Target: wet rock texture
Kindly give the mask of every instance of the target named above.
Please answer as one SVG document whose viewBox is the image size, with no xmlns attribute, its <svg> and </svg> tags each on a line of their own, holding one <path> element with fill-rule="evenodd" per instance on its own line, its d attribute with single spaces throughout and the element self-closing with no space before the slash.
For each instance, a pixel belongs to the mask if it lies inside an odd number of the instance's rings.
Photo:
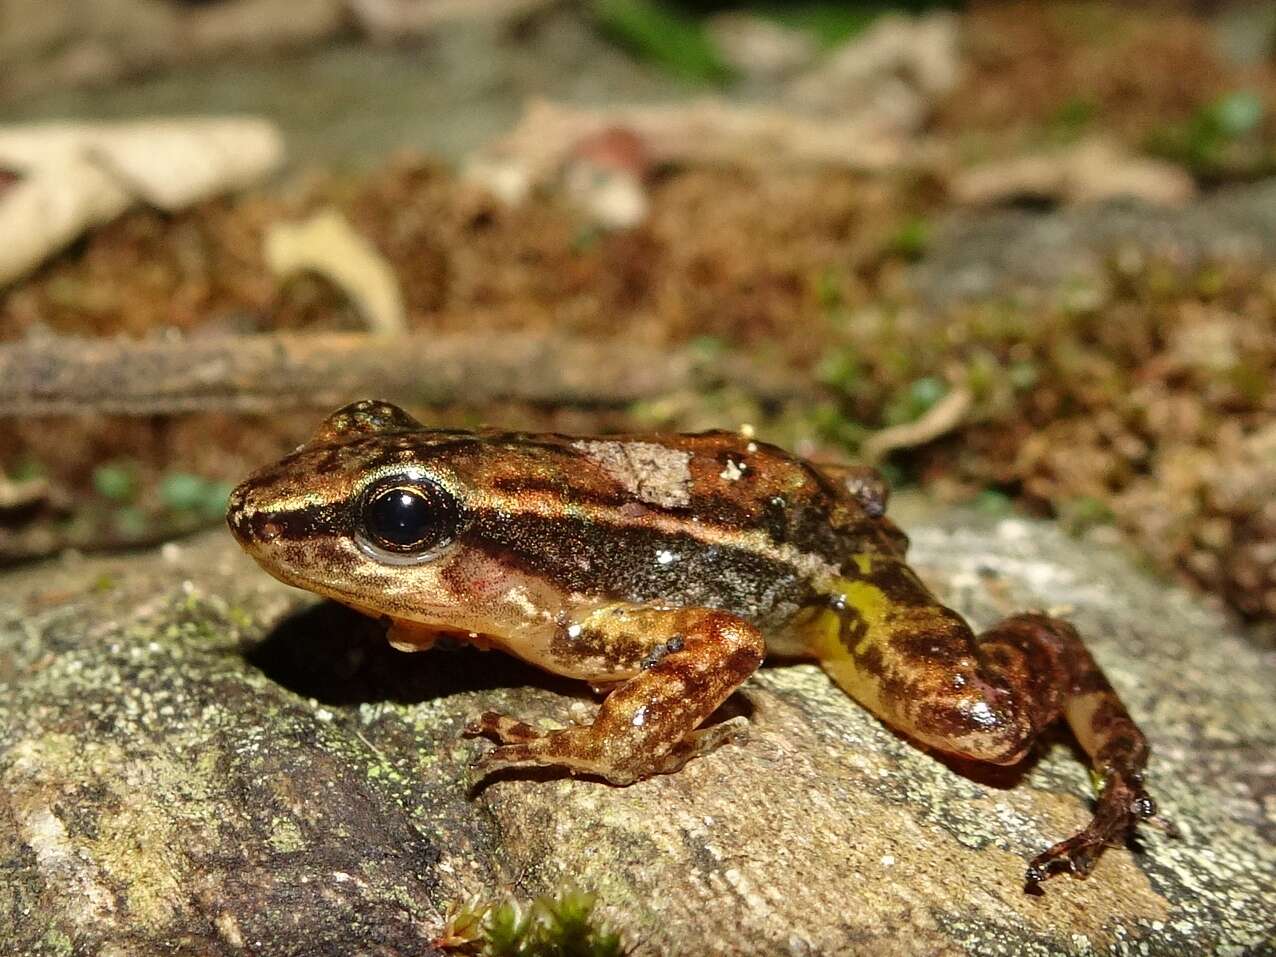
<svg viewBox="0 0 1276 957">
<path fill-rule="evenodd" d="M 595 890 L 636 954 L 916 954 L 1271 953 L 1276 946 L 1276 720 L 1272 705 L 1276 661 L 1185 595 L 1146 578 L 1123 557 L 1032 524 L 948 515 L 913 528 L 916 564 L 947 598 L 981 624 L 1025 606 L 1069 611 L 1155 745 L 1153 789 L 1182 838 L 1146 830 L 1135 848 L 1110 850 L 1090 880 L 1055 879 L 1040 896 L 1023 892 L 1024 860 L 1087 819 L 1087 776 L 1062 734 L 1023 768 L 1000 772 L 947 765 L 889 732 L 807 665 L 765 667 L 727 706 L 752 715 L 752 736 L 674 774 L 622 789 L 545 774 L 497 781 L 471 800 L 464 791 L 465 764 L 487 744 L 457 737 L 466 716 L 489 706 L 542 722 L 565 722 L 593 704 L 584 691 L 495 654 L 451 650 L 405 656 L 386 647 L 374 623 L 271 582 L 220 533 L 132 557 L 67 561 L 6 573 L 0 583 L 0 940 L 10 954 L 428 955 L 448 901 L 473 893 L 535 895 L 571 883 Z"/>
</svg>

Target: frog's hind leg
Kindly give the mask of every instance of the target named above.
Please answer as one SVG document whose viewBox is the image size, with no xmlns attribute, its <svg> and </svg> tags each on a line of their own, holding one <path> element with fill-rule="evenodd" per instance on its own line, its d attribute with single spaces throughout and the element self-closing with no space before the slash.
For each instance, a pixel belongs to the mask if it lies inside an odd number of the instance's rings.
<svg viewBox="0 0 1276 957">
<path fill-rule="evenodd" d="M 600 776 L 617 785 L 628 784 L 654 774 L 673 772 L 690 760 L 740 736 L 744 719 L 733 719 L 706 729 L 696 729 L 759 665 L 765 652 L 764 640 L 755 627 L 735 616 L 717 611 L 694 609 L 676 612 L 652 611 L 652 622 L 673 633 L 662 656 L 647 659 L 644 670 L 609 693 L 593 723 L 542 733 L 522 722 L 489 711 L 468 726 L 466 734 L 494 736 L 501 744 L 478 760 L 472 769 L 475 781 L 503 768 L 561 765 L 573 772 Z"/>
<path fill-rule="evenodd" d="M 1088 827 L 1034 858 L 1027 871 L 1027 881 L 1035 885 L 1058 867 L 1087 875 L 1105 847 L 1122 843 L 1139 821 L 1154 818 L 1158 809 L 1142 785 L 1150 748 L 1146 740 L 1073 627 L 1065 621 L 1039 614 L 1022 614 L 1008 618 L 980 636 L 976 649 L 994 687 L 1004 687 L 1023 700 L 1037 703 L 1033 734 L 1061 715 L 1091 761 L 1100 788 L 1094 815 Z"/>
<path fill-rule="evenodd" d="M 1038 613 L 1012 616 L 977 637 L 959 615 L 939 604 L 902 561 L 875 557 L 858 562 L 860 577 L 842 581 L 829 609 L 810 612 L 804 626 L 808 646 L 842 688 L 889 724 L 941 751 L 996 764 L 1019 762 L 1042 731 L 1061 718 L 1067 721 L 1090 760 L 1101 785 L 1096 811 L 1088 828 L 1034 858 L 1027 872 L 1028 882 L 1036 883 L 1060 867 L 1086 875 L 1105 846 L 1122 841 L 1140 820 L 1153 816 L 1156 808 L 1142 786 L 1148 752 L 1146 740 L 1070 624 Z"/>
</svg>

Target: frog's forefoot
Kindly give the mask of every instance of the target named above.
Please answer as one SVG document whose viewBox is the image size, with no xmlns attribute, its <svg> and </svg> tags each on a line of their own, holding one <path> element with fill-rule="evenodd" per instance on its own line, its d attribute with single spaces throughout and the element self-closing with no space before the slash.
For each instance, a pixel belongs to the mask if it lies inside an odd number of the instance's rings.
<svg viewBox="0 0 1276 957">
<path fill-rule="evenodd" d="M 1054 845 L 1031 861 L 1026 872 L 1026 884 L 1035 886 L 1056 873 L 1067 872 L 1082 878 L 1087 876 L 1106 847 L 1122 844 L 1139 823 L 1155 819 L 1157 812 L 1156 804 L 1143 788 L 1141 774 L 1112 772 L 1099 796 L 1094 816 L 1089 825 L 1079 833 Z"/>
<path fill-rule="evenodd" d="M 500 743 L 472 764 L 471 779 L 475 784 L 491 773 L 510 768 L 557 766 L 574 773 L 600 777 L 615 785 L 627 785 L 653 775 L 677 771 L 689 761 L 740 737 L 748 722 L 741 717 L 703 728 L 698 726 L 760 665 L 765 649 L 764 639 L 755 627 L 739 617 L 711 609 L 683 609 L 672 624 L 679 640 L 664 642 L 665 652 L 628 680 L 611 691 L 592 722 L 543 733 L 522 722 L 488 711 L 467 726 L 466 734 L 490 736 Z"/>
<path fill-rule="evenodd" d="M 470 765 L 469 775 L 471 787 L 479 785 L 492 773 L 509 768 L 534 766 L 554 763 L 549 740 L 552 733 L 546 734 L 526 723 L 490 710 L 467 722 L 463 732 L 466 737 L 484 736 L 498 742 L 499 746 L 479 756 Z"/>
<path fill-rule="evenodd" d="M 589 727 L 581 725 L 545 734 L 518 720 L 492 712 L 486 712 L 466 725 L 465 736 L 487 736 L 501 744 L 477 758 L 470 766 L 470 786 L 477 787 L 491 774 L 507 769 L 545 766 L 566 768 L 570 773 L 596 776 L 614 785 L 624 786 L 651 776 L 676 772 L 693 759 L 707 754 L 725 744 L 741 742 L 748 734 L 748 719 L 738 716 L 709 727 L 693 730 L 666 752 L 639 756 L 597 742 Z"/>
<path fill-rule="evenodd" d="M 466 723 L 463 733 L 466 737 L 486 736 L 502 744 L 516 743 L 529 741 L 541 736 L 541 732 L 526 723 L 495 712 L 488 711 Z"/>
</svg>

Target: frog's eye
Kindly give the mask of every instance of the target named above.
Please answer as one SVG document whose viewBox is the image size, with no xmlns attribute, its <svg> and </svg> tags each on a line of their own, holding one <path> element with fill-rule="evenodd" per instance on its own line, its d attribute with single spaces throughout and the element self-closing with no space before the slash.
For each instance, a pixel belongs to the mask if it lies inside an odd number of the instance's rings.
<svg viewBox="0 0 1276 957">
<path fill-rule="evenodd" d="M 456 537 L 461 520 L 461 510 L 455 498 L 441 487 L 425 479 L 396 477 L 374 484 L 363 495 L 360 510 L 361 540 L 373 557 L 388 559 L 423 559 L 431 557 Z"/>
</svg>

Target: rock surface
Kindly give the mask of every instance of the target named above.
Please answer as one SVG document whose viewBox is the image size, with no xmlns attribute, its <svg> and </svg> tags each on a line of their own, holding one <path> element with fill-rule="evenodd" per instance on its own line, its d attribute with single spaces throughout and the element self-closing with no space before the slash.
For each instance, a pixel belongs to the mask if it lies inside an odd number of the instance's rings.
<svg viewBox="0 0 1276 957">
<path fill-rule="evenodd" d="M 374 623 L 271 582 L 219 532 L 136 556 L 55 562 L 0 577 L 0 938 L 9 954 L 421 955 L 429 952 L 447 902 L 474 892 L 533 895 L 574 883 L 594 890 L 636 954 L 1056 953 L 1271 953 L 1276 944 L 1275 655 L 1258 650 L 1185 595 L 1146 578 L 1119 555 L 1067 539 L 1046 526 L 950 515 L 912 525 L 916 564 L 951 602 L 982 624 L 1021 607 L 1068 608 L 1154 744 L 1152 790 L 1183 833 L 1178 840 L 1147 828 L 1134 849 L 1112 849 L 1089 880 L 1054 879 L 1039 896 L 1022 889 L 1025 859 L 1086 821 L 1086 776 L 1062 734 L 1025 768 L 1001 772 L 947 765 L 890 733 L 807 665 L 766 667 L 726 706 L 751 714 L 752 736 L 681 771 L 624 789 L 547 775 L 499 780 L 470 800 L 462 784 L 466 763 L 487 744 L 458 738 L 465 717 L 488 706 L 540 721 L 565 722 L 591 698 L 580 689 L 495 654 L 446 650 L 406 657 L 385 646 Z"/>
<path fill-rule="evenodd" d="M 928 254 L 909 271 L 910 284 L 921 300 L 938 310 L 956 301 L 1011 298 L 1030 304 L 1059 298 L 1061 286 L 1090 300 L 1103 301 L 1112 280 L 1112 265 L 1132 256 L 1170 264 L 1180 276 L 1216 262 L 1260 266 L 1271 261 L 1276 247 L 1276 178 L 1222 189 L 1179 209 L 1128 202 L 1114 202 L 1044 211 L 1021 209 L 954 212 L 937 225 Z"/>
</svg>

